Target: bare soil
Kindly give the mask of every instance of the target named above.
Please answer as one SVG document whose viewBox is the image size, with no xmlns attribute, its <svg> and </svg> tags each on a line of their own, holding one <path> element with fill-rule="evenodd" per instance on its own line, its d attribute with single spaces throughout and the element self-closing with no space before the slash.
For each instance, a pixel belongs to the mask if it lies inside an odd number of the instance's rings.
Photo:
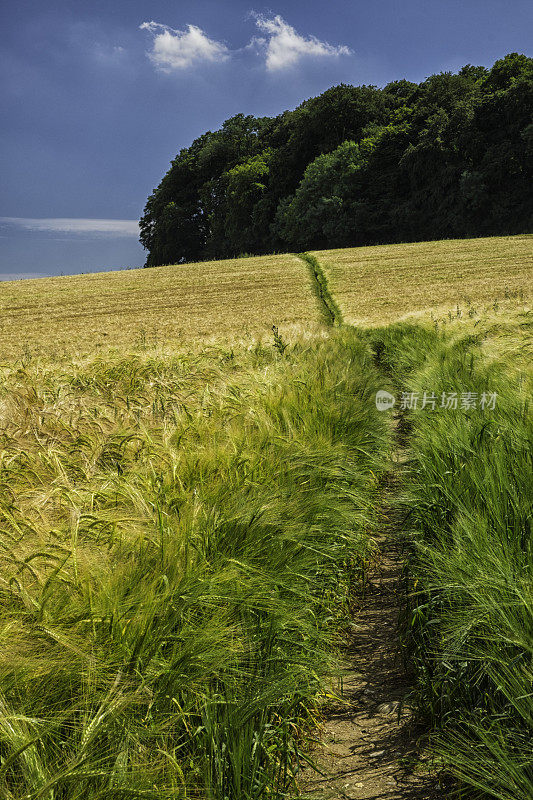
<svg viewBox="0 0 533 800">
<path fill-rule="evenodd" d="M 319 771 L 306 767 L 301 775 L 300 786 L 304 796 L 337 800 L 435 800 L 447 793 L 429 769 L 429 761 L 424 753 L 424 729 L 416 724 L 407 700 L 411 684 L 402 662 L 399 629 L 399 617 L 402 604 L 402 577 L 403 557 L 399 535 L 403 521 L 396 499 L 405 453 L 401 451 L 384 488 L 380 530 L 377 540 L 379 555 L 371 570 L 365 596 L 357 599 L 351 628 L 345 644 L 345 663 L 341 678 L 341 702 L 326 711 L 319 744 L 312 756 Z"/>
</svg>

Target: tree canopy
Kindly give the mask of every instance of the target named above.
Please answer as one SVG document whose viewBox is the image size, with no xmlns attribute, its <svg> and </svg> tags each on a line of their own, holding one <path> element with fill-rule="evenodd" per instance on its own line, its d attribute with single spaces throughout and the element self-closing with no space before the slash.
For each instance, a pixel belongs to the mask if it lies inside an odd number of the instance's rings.
<svg viewBox="0 0 533 800">
<path fill-rule="evenodd" d="M 533 231 L 533 59 L 512 52 L 489 68 L 466 65 L 456 74 L 444 71 L 417 84 L 401 79 L 384 87 L 339 85 L 274 118 L 238 115 L 227 120 L 218 131 L 205 133 L 177 155 L 155 192 L 149 197 L 140 223 L 142 244 L 148 251 L 147 266 L 235 256 L 245 253 L 262 254 L 286 249 L 299 250 L 455 237 L 510 234 Z"/>
</svg>

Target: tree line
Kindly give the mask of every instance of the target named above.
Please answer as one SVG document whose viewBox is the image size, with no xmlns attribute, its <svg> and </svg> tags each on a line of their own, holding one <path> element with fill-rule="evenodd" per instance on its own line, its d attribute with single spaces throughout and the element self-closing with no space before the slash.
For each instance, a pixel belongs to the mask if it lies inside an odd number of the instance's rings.
<svg viewBox="0 0 533 800">
<path fill-rule="evenodd" d="M 458 72 L 435 74 L 418 84 L 404 80 L 393 81 L 384 87 L 339 85 L 274 118 L 237 115 L 227 120 L 218 131 L 205 133 L 180 152 L 147 202 L 140 224 L 141 242 L 148 251 L 146 266 L 275 252 L 460 237 L 513 234 L 533 231 L 533 58 L 512 52 L 489 68 L 467 65 Z"/>
</svg>

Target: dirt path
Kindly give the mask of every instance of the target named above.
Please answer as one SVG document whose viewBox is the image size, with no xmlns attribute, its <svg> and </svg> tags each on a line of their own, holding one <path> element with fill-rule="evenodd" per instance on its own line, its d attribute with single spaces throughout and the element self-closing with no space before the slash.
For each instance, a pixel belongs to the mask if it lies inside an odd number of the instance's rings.
<svg viewBox="0 0 533 800">
<path fill-rule="evenodd" d="M 342 704 L 328 711 L 322 731 L 322 745 L 313 756 L 323 776 L 307 768 L 302 775 L 301 788 L 304 796 L 336 800 L 435 800 L 444 794 L 429 775 L 418 742 L 422 731 L 416 729 L 404 699 L 410 688 L 401 660 L 398 627 L 399 608 L 401 604 L 400 585 L 403 559 L 397 534 L 404 520 L 395 504 L 406 452 L 399 449 L 393 468 L 386 481 L 381 516 L 380 534 L 377 540 L 380 555 L 369 577 L 371 581 L 364 598 L 359 600 L 353 616 L 353 628 L 345 649 L 345 667 L 342 674 Z"/>
</svg>

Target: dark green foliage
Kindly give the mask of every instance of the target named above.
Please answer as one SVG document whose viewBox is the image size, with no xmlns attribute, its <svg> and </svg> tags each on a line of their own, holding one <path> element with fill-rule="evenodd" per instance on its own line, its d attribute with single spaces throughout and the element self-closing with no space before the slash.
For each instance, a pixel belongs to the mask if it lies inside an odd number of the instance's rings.
<svg viewBox="0 0 533 800">
<path fill-rule="evenodd" d="M 389 242 L 520 233 L 533 231 L 533 59 L 514 53 L 496 62 L 490 70 L 468 64 L 456 74 L 446 72 L 431 76 L 419 85 L 401 79 L 383 87 L 338 85 L 273 119 L 238 115 L 226 121 L 219 131 L 204 134 L 180 152 L 160 184 L 148 200 L 141 222 L 141 242 L 149 252 L 146 266 L 234 256 L 244 252 L 260 254 L 288 248 L 302 250 Z"/>
<path fill-rule="evenodd" d="M 346 141 L 333 151 L 317 157 L 307 168 L 296 192 L 292 197 L 283 199 L 278 206 L 275 228 L 282 239 L 295 249 L 306 247 L 317 249 L 327 247 L 332 240 L 340 246 L 354 244 L 358 239 L 358 213 L 360 204 L 357 199 L 361 192 L 361 176 L 364 172 L 373 144 L 373 139 L 365 139 L 360 143 Z"/>
<path fill-rule="evenodd" d="M 240 114 L 227 120 L 219 131 L 207 133 L 195 140 L 191 146 L 180 151 L 161 183 L 148 200 L 140 223 L 142 244 L 149 252 L 147 266 L 197 260 L 213 247 L 209 244 L 218 231 L 219 240 L 224 241 L 225 210 L 228 188 L 231 192 L 231 169 L 262 152 L 260 132 L 264 124 L 262 120 Z"/>
</svg>

